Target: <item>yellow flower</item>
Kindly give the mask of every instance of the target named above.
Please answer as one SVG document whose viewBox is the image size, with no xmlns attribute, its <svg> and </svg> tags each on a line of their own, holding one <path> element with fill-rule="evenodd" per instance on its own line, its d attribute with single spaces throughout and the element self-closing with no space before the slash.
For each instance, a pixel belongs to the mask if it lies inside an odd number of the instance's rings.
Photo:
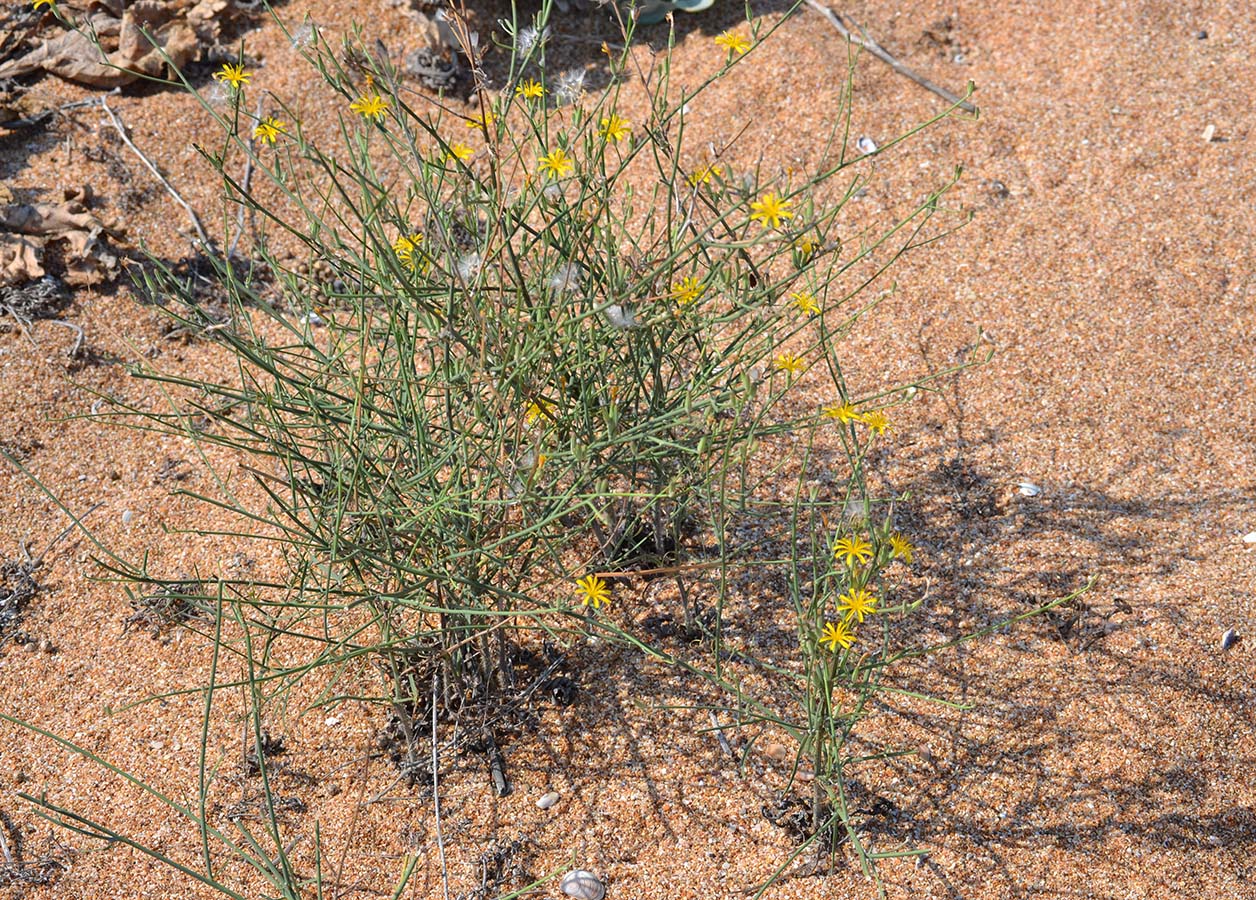
<svg viewBox="0 0 1256 900">
<path fill-rule="evenodd" d="M 782 353 L 777 356 L 775 360 L 775 368 L 780 371 L 784 371 L 795 377 L 806 368 L 806 363 L 804 359 L 796 355 L 788 353 Z"/>
<path fill-rule="evenodd" d="M 581 603 L 585 606 L 592 606 L 596 609 L 610 604 L 610 592 L 604 580 L 595 575 L 589 575 L 577 580 L 576 584 L 582 596 Z"/>
<path fill-rule="evenodd" d="M 416 232 L 407 236 L 403 235 L 398 237 L 393 243 L 393 249 L 398 259 L 411 268 L 418 270 L 424 265 L 426 261 L 423 254 L 419 248 L 424 239 L 422 233 Z"/>
<path fill-rule="evenodd" d="M 799 311 L 805 314 L 819 314 L 821 310 L 816 298 L 809 292 L 801 291 L 803 292 L 795 292 L 790 295 Z"/>
<path fill-rule="evenodd" d="M 912 544 L 905 536 L 897 532 L 890 534 L 889 541 L 891 552 L 891 558 L 901 558 L 907 565 L 912 565 L 914 548 Z"/>
<path fill-rule="evenodd" d="M 687 177 L 690 185 L 695 187 L 702 184 L 709 184 L 713 177 L 722 177 L 724 172 L 723 167 L 714 164 L 705 165 L 691 174 Z"/>
<path fill-rule="evenodd" d="M 221 69 L 213 75 L 213 79 L 227 82 L 233 90 L 238 90 L 245 85 L 252 76 L 245 71 L 242 64 L 236 65 L 224 62 Z"/>
<path fill-rule="evenodd" d="M 872 547 L 870 543 L 859 537 L 839 539 L 834 546 L 834 554 L 836 559 L 842 561 L 848 566 L 857 563 L 866 563 L 872 558 Z"/>
<path fill-rule="evenodd" d="M 822 632 L 820 643 L 828 645 L 829 651 L 836 652 L 839 646 L 844 649 L 849 649 L 855 642 L 856 637 L 854 631 L 845 620 L 835 623 L 826 623 Z"/>
<path fill-rule="evenodd" d="M 743 54 L 750 49 L 751 45 L 750 41 L 740 33 L 729 30 L 722 33 L 714 39 L 717 45 L 725 48 L 730 53 Z"/>
<path fill-rule="evenodd" d="M 465 123 L 467 127 L 472 128 L 480 129 L 487 132 L 493 130 L 496 120 L 495 114 L 490 111 L 486 111 L 480 116 L 468 119 Z"/>
<path fill-rule="evenodd" d="M 542 84 L 533 79 L 529 79 L 518 84 L 515 89 L 515 94 L 526 99 L 539 99 L 544 96 L 545 90 Z"/>
<path fill-rule="evenodd" d="M 825 407 L 823 411 L 826 417 L 838 420 L 842 424 L 848 424 L 851 422 L 861 422 L 865 419 L 852 404 L 845 402 L 840 404 L 832 405 Z"/>
<path fill-rule="evenodd" d="M 563 149 L 559 148 L 546 155 L 541 157 L 539 161 L 539 166 L 541 173 L 551 175 L 556 178 L 565 176 L 574 171 L 574 165 Z"/>
<path fill-rule="evenodd" d="M 678 306 L 686 306 L 697 300 L 705 291 L 705 286 L 695 276 L 688 276 L 672 284 L 671 296 L 676 302 Z"/>
<path fill-rule="evenodd" d="M 599 132 L 605 139 L 618 142 L 629 136 L 632 129 L 626 120 L 615 114 L 611 114 L 608 118 L 601 118 Z"/>
<path fill-rule="evenodd" d="M 474 154 L 474 150 L 469 146 L 460 142 L 454 142 L 449 145 L 449 149 L 445 157 L 446 161 L 455 159 L 465 162 L 469 160 Z"/>
<path fill-rule="evenodd" d="M 280 134 L 284 133 L 285 124 L 272 116 L 267 116 L 258 123 L 254 130 L 253 134 L 254 138 L 262 141 L 263 143 L 274 144 Z"/>
<path fill-rule="evenodd" d="M 818 244 L 814 239 L 808 236 L 803 236 L 795 240 L 793 247 L 804 258 L 809 258 L 818 248 Z"/>
<path fill-rule="evenodd" d="M 385 113 L 389 106 L 388 102 L 377 93 L 364 94 L 350 104 L 350 110 L 356 112 L 366 119 L 372 119 L 378 122 L 384 119 Z"/>
<path fill-rule="evenodd" d="M 524 416 L 527 423 L 531 424 L 542 418 L 553 418 L 554 403 L 543 399 L 531 401 L 525 410 Z"/>
<path fill-rule="evenodd" d="M 839 596 L 837 607 L 838 611 L 848 614 L 848 617 L 859 623 L 863 622 L 865 615 L 875 612 L 877 598 L 865 588 L 857 588 Z"/>
<path fill-rule="evenodd" d="M 783 219 L 793 219 L 793 213 L 787 210 L 791 200 L 781 200 L 775 192 L 770 192 L 763 195 L 761 199 L 751 203 L 751 220 L 759 222 L 763 227 L 779 228 Z"/>
<path fill-rule="evenodd" d="M 875 410 L 863 415 L 862 420 L 867 427 L 873 432 L 878 435 L 883 435 L 889 426 L 889 420 L 880 410 Z"/>
</svg>

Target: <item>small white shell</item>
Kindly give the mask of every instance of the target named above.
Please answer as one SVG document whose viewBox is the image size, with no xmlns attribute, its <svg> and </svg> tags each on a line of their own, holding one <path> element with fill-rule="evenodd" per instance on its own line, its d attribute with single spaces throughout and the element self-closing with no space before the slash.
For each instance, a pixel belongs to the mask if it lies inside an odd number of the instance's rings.
<svg viewBox="0 0 1256 900">
<path fill-rule="evenodd" d="M 878 146 L 874 140 L 865 136 L 861 136 L 856 142 L 856 148 L 862 153 L 866 155 L 874 153 L 878 150 Z"/>
<path fill-rule="evenodd" d="M 121 521 L 124 526 L 128 526 L 132 523 L 134 516 L 133 512 L 129 509 L 124 511 L 121 516 Z"/>
<path fill-rule="evenodd" d="M 1229 650 L 1234 644 L 1238 642 L 1238 634 L 1234 628 L 1229 628 L 1222 636 L 1220 644 L 1222 650 Z"/>
<path fill-rule="evenodd" d="M 1035 497 L 1041 495 L 1042 489 L 1033 482 L 1025 481 L 1018 484 L 1018 490 L 1021 495 L 1027 497 Z"/>
<path fill-rule="evenodd" d="M 547 809 L 557 804 L 561 798 L 560 794 L 551 791 L 546 793 L 539 798 L 536 802 L 537 807 L 541 809 Z"/>
<path fill-rule="evenodd" d="M 578 900 L 603 900 L 606 892 L 604 886 L 593 873 L 586 870 L 573 870 L 565 875 L 560 884 L 563 893 Z"/>
<path fill-rule="evenodd" d="M 1256 544 L 1256 530 L 1247 534 L 1243 538 L 1243 542 L 1247 544 Z"/>
</svg>

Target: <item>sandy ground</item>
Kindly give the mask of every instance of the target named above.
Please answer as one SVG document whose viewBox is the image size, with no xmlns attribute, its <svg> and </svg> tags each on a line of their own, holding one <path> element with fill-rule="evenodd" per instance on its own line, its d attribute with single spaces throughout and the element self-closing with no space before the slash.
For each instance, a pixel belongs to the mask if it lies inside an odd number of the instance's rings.
<svg viewBox="0 0 1256 900">
<path fill-rule="evenodd" d="M 1256 557 L 1241 538 L 1256 529 L 1256 303 L 1251 272 L 1256 255 L 1256 162 L 1248 133 L 1256 117 L 1256 10 L 1246 3 L 1146 2 L 1079 4 L 853 3 L 843 9 L 906 63 L 946 86 L 979 85 L 980 121 L 947 121 L 877 162 L 865 203 L 871 218 L 918 198 L 958 163 L 966 170 L 952 201 L 975 213 L 971 225 L 897 267 L 898 289 L 847 343 L 857 385 L 868 390 L 952 365 L 984 334 L 996 357 L 900 411 L 880 471 L 886 487 L 913 491 L 912 524 L 932 593 L 925 633 L 950 635 L 1066 594 L 1097 574 L 1080 621 L 1035 621 L 947 654 L 911 674 L 912 684 L 974 707 L 966 713 L 914 702 L 888 702 L 866 723 L 869 748 L 920 747 L 920 754 L 859 771 L 861 789 L 886 803 L 876 846 L 917 845 L 927 857 L 882 866 L 891 898 L 1256 898 L 1256 708 L 1251 681 L 1256 633 Z M 788 856 L 791 838 L 760 814 L 785 773 L 763 756 L 741 773 L 696 716 L 665 707 L 694 699 L 682 681 L 626 651 L 578 646 L 580 697 L 572 707 L 542 706 L 537 731 L 510 744 L 511 797 L 495 799 L 480 756 L 454 758 L 442 772 L 442 833 L 452 896 L 479 886 L 481 856 L 521 839 L 517 860 L 536 877 L 577 864 L 604 875 L 611 898 L 740 896 Z M 67 316 L 85 328 L 93 363 L 67 367 L 71 332 L 46 323 L 0 335 L 0 439 L 71 510 L 86 511 L 101 543 L 175 573 L 228 566 L 238 548 L 185 541 L 175 532 L 205 514 L 170 488 L 205 486 L 205 465 L 178 441 L 104 429 L 84 420 L 97 392 L 153 403 L 152 393 L 128 377 L 125 362 L 143 356 L 173 371 L 210 373 L 218 361 L 211 346 L 166 341 L 156 315 L 124 290 L 79 293 Z M 166 643 L 123 628 L 131 607 L 90 561 L 97 548 L 74 534 L 48 553 L 24 628 L 53 651 L 0 650 L 0 709 L 71 739 L 185 803 L 195 800 L 201 700 L 183 690 L 208 678 L 208 643 L 183 631 Z M 276 791 L 304 805 L 287 819 L 299 870 L 310 872 L 317 821 L 331 896 L 389 896 L 408 852 L 421 860 L 407 897 L 443 896 L 431 797 L 396 786 L 387 762 L 371 758 L 379 718 L 352 703 L 274 719 L 289 748 Z M 152 799 L 40 736 L 0 726 L 0 806 L 33 861 L 60 844 L 78 851 L 52 887 L 25 889 L 32 898 L 185 897 L 212 893 L 130 849 L 50 828 L 15 793 L 40 794 L 196 866 L 198 838 Z M 846 45 L 809 11 L 785 25 L 754 61 L 694 106 L 689 123 L 707 141 L 747 126 L 737 158 L 779 168 L 807 165 L 840 97 Z M 121 189 L 118 172 L 88 158 L 108 127 L 91 111 L 0 156 L 4 182 L 21 196 L 50 196 L 88 182 L 106 199 Z M 214 209 L 216 186 L 189 143 L 201 126 L 188 99 L 139 90 L 111 102 L 195 207 Z M 853 132 L 882 142 L 942 109 L 942 101 L 869 58 L 858 67 Z M 0 467 L 0 558 L 20 558 L 23 540 L 39 551 L 68 520 L 28 477 Z M 677 77 L 695 82 L 719 64 L 711 36 L 738 22 L 740 6 L 727 4 L 680 22 Z M 273 24 L 246 36 L 268 90 L 297 97 L 306 78 Z M 178 256 L 180 215 L 157 188 L 125 215 L 133 237 Z M 875 897 L 851 859 L 828 878 L 786 879 L 767 898 Z M 557 45 L 575 61 L 592 59 L 610 27 L 575 13 L 559 20 Z M 211 764 L 239 766 L 239 701 L 226 698 L 210 732 Z M 406 19 L 378 0 L 358 9 L 380 33 L 405 43 Z M 283 14 L 344 28 L 350 10 L 294 1 Z M 80 92 L 48 80 L 35 88 L 62 102 Z M 117 150 L 137 189 L 151 184 L 133 159 Z M 747 604 L 730 624 L 746 634 L 760 608 Z M 220 799 L 228 806 L 251 787 L 225 782 Z M 543 813 L 534 800 L 551 788 L 564 799 Z M 1218 646 L 1227 627 L 1242 637 L 1228 652 Z M 651 600 L 623 598 L 627 618 Z M 175 483 L 167 459 L 187 460 Z"/>
</svg>

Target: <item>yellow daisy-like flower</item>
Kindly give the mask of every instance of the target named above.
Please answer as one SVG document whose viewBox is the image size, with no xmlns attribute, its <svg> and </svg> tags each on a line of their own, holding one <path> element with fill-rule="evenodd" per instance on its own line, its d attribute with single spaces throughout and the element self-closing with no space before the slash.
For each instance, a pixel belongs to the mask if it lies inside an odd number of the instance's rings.
<svg viewBox="0 0 1256 900">
<path fill-rule="evenodd" d="M 359 113 L 364 119 L 373 120 L 377 122 L 382 121 L 389 106 L 388 102 L 377 93 L 372 93 L 360 96 L 350 104 L 351 111 Z"/>
<path fill-rule="evenodd" d="M 631 127 L 626 120 L 615 114 L 600 120 L 599 132 L 605 139 L 618 142 L 628 137 L 631 133 Z"/>
<path fill-rule="evenodd" d="M 830 651 L 836 652 L 839 646 L 843 649 L 850 649 L 855 642 L 856 636 L 854 631 L 845 620 L 835 623 L 826 623 L 821 633 L 820 643 L 827 645 Z"/>
<path fill-rule="evenodd" d="M 242 64 L 223 63 L 221 69 L 213 75 L 214 79 L 228 83 L 233 90 L 238 90 L 248 82 L 252 75 L 245 71 Z"/>
<path fill-rule="evenodd" d="M 562 148 L 558 148 L 540 158 L 539 163 L 540 172 L 558 178 L 568 175 L 574 171 L 574 164 Z"/>
<path fill-rule="evenodd" d="M 408 265 L 414 266 L 422 256 L 418 251 L 420 245 L 424 239 L 422 233 L 416 232 L 408 236 L 404 235 L 398 237 L 393 243 L 393 249 L 399 260 Z"/>
<path fill-rule="evenodd" d="M 814 295 L 808 292 L 803 291 L 791 293 L 790 297 L 799 311 L 805 314 L 816 315 L 822 311 Z"/>
<path fill-rule="evenodd" d="M 840 538 L 834 545 L 834 557 L 848 566 L 858 563 L 865 564 L 871 560 L 873 552 L 872 544 L 860 537 Z"/>
<path fill-rule="evenodd" d="M 795 240 L 793 249 L 797 250 L 802 257 L 807 258 L 814 254 L 818 247 L 818 243 L 812 238 L 808 236 L 803 236 Z"/>
<path fill-rule="evenodd" d="M 706 288 L 696 276 L 688 276 L 672 284 L 671 296 L 679 306 L 686 306 L 697 300 L 704 293 Z"/>
<path fill-rule="evenodd" d="M 465 162 L 469 160 L 474 154 L 474 150 L 469 146 L 460 142 L 454 142 L 449 145 L 449 149 L 445 156 L 445 160 L 448 161 L 455 159 Z"/>
<path fill-rule="evenodd" d="M 554 404 L 544 399 L 536 400 L 530 402 L 525 410 L 524 416 L 527 423 L 531 424 L 542 418 L 553 418 Z"/>
<path fill-rule="evenodd" d="M 866 615 L 874 613 L 877 602 L 877 597 L 865 588 L 857 588 L 839 596 L 837 607 L 838 611 L 846 614 L 857 622 L 862 623 Z"/>
<path fill-rule="evenodd" d="M 703 184 L 709 184 L 714 177 L 722 177 L 724 173 L 723 167 L 718 165 L 711 164 L 704 166 L 693 172 L 687 177 L 690 185 L 696 187 Z"/>
<path fill-rule="evenodd" d="M 867 427 L 874 433 L 882 436 L 889 426 L 889 420 L 880 410 L 875 410 L 863 415 L 862 420 Z"/>
<path fill-rule="evenodd" d="M 267 116 L 258 123 L 253 132 L 254 138 L 268 144 L 274 144 L 280 134 L 284 133 L 285 123 L 278 120 L 272 116 Z"/>
<path fill-rule="evenodd" d="M 715 43 L 724 48 L 731 54 L 735 53 L 739 55 L 743 54 L 749 50 L 751 46 L 751 42 L 742 34 L 730 30 L 722 33 L 715 38 Z"/>
<path fill-rule="evenodd" d="M 468 119 L 465 123 L 467 127 L 471 128 L 480 129 L 487 132 L 493 130 L 496 122 L 496 115 L 490 111 L 486 111 L 480 116 Z"/>
<path fill-rule="evenodd" d="M 791 376 L 795 376 L 802 372 L 806 367 L 806 363 L 803 358 L 793 354 L 787 353 L 781 353 L 775 359 L 775 368 L 780 371 L 785 371 Z"/>
<path fill-rule="evenodd" d="M 862 422 L 864 418 L 854 405 L 847 403 L 836 404 L 825 407 L 823 411 L 826 417 L 837 420 L 842 424 L 848 424 L 852 422 Z"/>
<path fill-rule="evenodd" d="M 525 99 L 539 99 L 543 97 L 545 92 L 543 85 L 534 79 L 529 79 L 518 84 L 515 89 L 515 94 Z"/>
<path fill-rule="evenodd" d="M 905 536 L 897 532 L 893 532 L 889 538 L 889 543 L 891 550 L 891 558 L 898 558 L 903 560 L 906 564 L 911 565 L 913 561 L 914 546 Z"/>
<path fill-rule="evenodd" d="M 774 191 L 765 194 L 758 200 L 751 203 L 751 220 L 759 222 L 765 228 L 779 228 L 784 220 L 793 218 L 793 213 L 787 210 L 792 201 L 780 199 Z"/>
<path fill-rule="evenodd" d="M 597 609 L 610 604 L 610 592 L 605 581 L 595 575 L 589 575 L 577 580 L 576 584 L 582 596 L 581 603 L 585 606 L 591 606 Z"/>
</svg>

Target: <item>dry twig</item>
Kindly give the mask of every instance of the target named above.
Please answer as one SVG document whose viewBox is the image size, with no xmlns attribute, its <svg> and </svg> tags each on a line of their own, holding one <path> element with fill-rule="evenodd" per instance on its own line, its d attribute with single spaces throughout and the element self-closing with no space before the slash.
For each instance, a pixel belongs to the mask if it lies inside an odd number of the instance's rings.
<svg viewBox="0 0 1256 900">
<path fill-rule="evenodd" d="M 164 176 L 156 166 L 138 147 L 132 140 L 122 122 L 108 105 L 104 97 L 100 97 L 100 105 L 108 116 L 112 125 L 119 134 L 124 142 L 158 180 L 172 197 L 186 212 L 204 248 L 212 247 L 212 243 L 195 211 Z"/>
<path fill-rule="evenodd" d="M 806 4 L 825 18 L 844 37 L 854 45 L 866 50 L 897 72 L 967 112 L 977 114 L 979 109 L 973 104 L 950 91 L 932 82 L 905 66 L 886 51 L 863 29 L 859 29 L 861 37 L 856 37 L 842 16 L 816 0 L 805 0 Z"/>
</svg>

